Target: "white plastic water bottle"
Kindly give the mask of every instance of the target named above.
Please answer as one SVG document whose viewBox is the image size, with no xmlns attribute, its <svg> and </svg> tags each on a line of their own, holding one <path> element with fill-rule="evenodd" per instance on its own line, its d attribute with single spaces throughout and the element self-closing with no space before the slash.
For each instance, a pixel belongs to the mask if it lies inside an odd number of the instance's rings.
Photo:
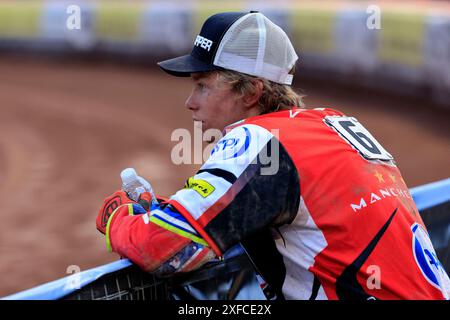
<svg viewBox="0 0 450 320">
<path fill-rule="evenodd" d="M 157 201 L 150 183 L 141 177 L 137 175 L 135 169 L 131 168 L 127 168 L 122 171 L 120 175 L 122 180 L 122 190 L 128 194 L 129 198 L 137 202 L 141 193 L 148 191 L 152 197 L 152 204 L 156 204 Z"/>
</svg>

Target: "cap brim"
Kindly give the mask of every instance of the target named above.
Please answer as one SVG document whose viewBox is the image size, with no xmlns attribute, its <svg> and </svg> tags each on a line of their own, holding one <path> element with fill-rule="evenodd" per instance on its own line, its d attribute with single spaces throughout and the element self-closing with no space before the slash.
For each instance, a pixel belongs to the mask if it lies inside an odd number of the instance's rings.
<svg viewBox="0 0 450 320">
<path fill-rule="evenodd" d="M 181 77 L 189 77 L 191 73 L 202 72 L 206 72 L 214 70 L 218 70 L 222 69 L 222 68 L 206 63 L 194 58 L 190 55 L 182 56 L 160 62 L 158 62 L 158 66 L 163 70 L 168 73 L 174 76 Z"/>
</svg>

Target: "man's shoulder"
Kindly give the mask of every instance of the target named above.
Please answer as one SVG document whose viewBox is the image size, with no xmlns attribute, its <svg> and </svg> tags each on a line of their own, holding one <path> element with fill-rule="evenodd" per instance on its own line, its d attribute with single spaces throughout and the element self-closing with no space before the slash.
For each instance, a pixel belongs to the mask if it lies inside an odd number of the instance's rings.
<svg viewBox="0 0 450 320">
<path fill-rule="evenodd" d="M 227 126 L 224 131 L 225 136 L 229 137 L 234 136 L 245 136 L 249 133 L 264 134 L 265 131 L 270 131 L 274 129 L 280 129 L 285 126 L 294 119 L 303 119 L 307 118 L 322 121 L 322 119 L 328 116 L 345 116 L 343 112 L 329 107 L 323 108 L 299 108 L 295 107 L 288 110 L 283 110 L 247 118 Z"/>
<path fill-rule="evenodd" d="M 318 108 L 299 108 L 295 107 L 288 110 L 283 110 L 269 113 L 248 118 L 237 123 L 233 124 L 231 128 L 235 128 L 241 126 L 251 124 L 258 125 L 262 125 L 270 123 L 272 126 L 276 126 L 277 123 L 281 125 L 284 122 L 288 121 L 292 119 L 311 118 L 321 119 L 327 116 L 345 116 L 345 114 L 337 109 L 328 107 Z"/>
<path fill-rule="evenodd" d="M 245 119 L 241 125 L 244 123 L 254 123 L 265 120 L 270 119 L 279 119 L 294 118 L 298 115 L 304 114 L 311 115 L 321 116 L 334 115 L 340 116 L 344 115 L 344 113 L 335 108 L 328 107 L 310 108 L 306 108 L 294 107 L 287 110 L 282 110 L 265 114 L 252 117 Z"/>
</svg>

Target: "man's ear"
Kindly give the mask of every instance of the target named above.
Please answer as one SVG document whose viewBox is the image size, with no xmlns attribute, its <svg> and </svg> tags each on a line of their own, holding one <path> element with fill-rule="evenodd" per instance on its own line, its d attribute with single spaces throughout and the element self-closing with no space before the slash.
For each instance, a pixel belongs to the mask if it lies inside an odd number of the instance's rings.
<svg viewBox="0 0 450 320">
<path fill-rule="evenodd" d="M 254 87 L 255 88 L 253 92 L 246 95 L 243 98 L 244 105 L 249 108 L 254 106 L 257 105 L 259 100 L 263 93 L 263 83 L 260 79 L 255 79 L 251 81 L 253 81 Z"/>
</svg>

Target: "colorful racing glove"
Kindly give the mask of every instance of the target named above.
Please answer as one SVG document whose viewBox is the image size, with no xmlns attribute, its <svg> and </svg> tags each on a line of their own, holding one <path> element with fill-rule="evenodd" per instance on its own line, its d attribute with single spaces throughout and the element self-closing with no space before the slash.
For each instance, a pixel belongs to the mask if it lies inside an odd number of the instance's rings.
<svg viewBox="0 0 450 320">
<path fill-rule="evenodd" d="M 118 190 L 104 200 L 103 204 L 99 211 L 96 221 L 97 228 L 101 233 L 105 234 L 108 221 L 110 217 L 116 209 L 123 205 L 128 204 L 134 204 L 136 208 L 135 211 L 136 212 L 144 213 L 149 210 L 151 199 L 150 193 L 146 192 L 142 193 L 137 203 L 132 200 L 128 198 L 127 194 L 123 190 Z"/>
<path fill-rule="evenodd" d="M 216 256 L 208 245 L 190 225 L 184 217 L 170 206 L 165 198 L 157 197 L 160 204 L 152 207 L 150 211 L 145 210 L 143 200 L 150 204 L 151 196 L 146 194 L 140 197 L 142 205 L 130 200 L 123 191 L 117 191 L 112 195 L 106 198 L 97 218 L 97 229 L 106 235 L 107 249 L 129 259 L 146 271 L 155 273 L 161 276 L 179 272 L 186 272 L 196 269 Z"/>
</svg>

